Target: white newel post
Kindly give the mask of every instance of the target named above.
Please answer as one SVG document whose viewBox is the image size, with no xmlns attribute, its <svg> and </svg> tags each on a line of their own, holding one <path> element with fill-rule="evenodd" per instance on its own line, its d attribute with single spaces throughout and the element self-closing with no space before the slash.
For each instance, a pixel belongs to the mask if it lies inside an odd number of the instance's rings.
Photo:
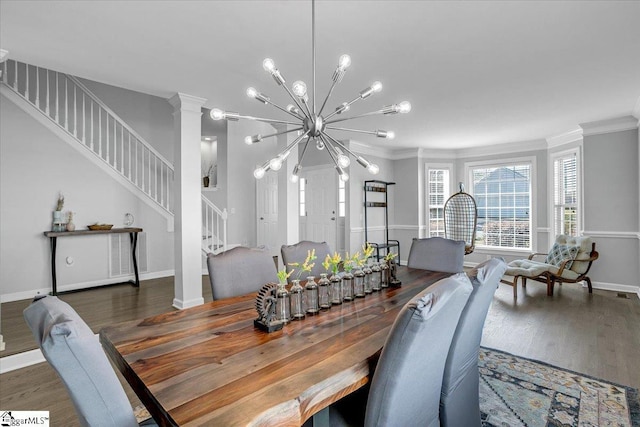
<svg viewBox="0 0 640 427">
<path fill-rule="evenodd" d="M 196 306 L 204 303 L 202 292 L 202 275 L 201 232 L 202 224 L 200 176 L 201 154 L 200 146 L 201 132 L 201 108 L 206 100 L 185 94 L 178 93 L 168 100 L 174 108 L 174 122 L 175 140 L 174 163 L 175 207 L 174 211 L 175 235 L 174 239 L 175 257 L 175 278 L 173 306 L 180 309 Z"/>
</svg>

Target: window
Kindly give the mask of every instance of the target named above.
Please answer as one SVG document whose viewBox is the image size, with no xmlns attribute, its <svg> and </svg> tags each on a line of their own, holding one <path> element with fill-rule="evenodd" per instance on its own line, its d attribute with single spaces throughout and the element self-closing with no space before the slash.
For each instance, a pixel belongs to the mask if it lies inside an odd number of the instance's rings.
<svg viewBox="0 0 640 427">
<path fill-rule="evenodd" d="M 305 192 L 306 184 L 306 179 L 304 178 L 300 178 L 299 181 L 299 216 L 304 217 L 302 216 L 306 216 L 306 209 L 305 198 L 306 190 Z"/>
<path fill-rule="evenodd" d="M 428 230 L 429 237 L 444 237 L 444 205 L 450 194 L 450 170 L 446 168 L 432 168 L 427 165 L 427 198 L 428 212 L 427 216 Z"/>
<path fill-rule="evenodd" d="M 531 249 L 531 227 L 532 221 L 531 212 L 533 159 L 529 159 L 499 164 L 469 164 L 469 174 L 472 185 L 471 191 L 476 201 L 478 212 L 478 223 L 476 231 L 476 245 L 481 246 L 514 249 Z"/>
<path fill-rule="evenodd" d="M 553 217 L 554 231 L 555 235 L 562 234 L 574 236 L 578 236 L 578 190 L 577 151 L 559 154 L 553 161 Z"/>
<path fill-rule="evenodd" d="M 343 180 L 339 179 L 338 180 L 339 185 L 338 190 L 338 216 L 341 217 L 345 217 L 346 203 L 346 194 L 345 183 Z"/>
</svg>

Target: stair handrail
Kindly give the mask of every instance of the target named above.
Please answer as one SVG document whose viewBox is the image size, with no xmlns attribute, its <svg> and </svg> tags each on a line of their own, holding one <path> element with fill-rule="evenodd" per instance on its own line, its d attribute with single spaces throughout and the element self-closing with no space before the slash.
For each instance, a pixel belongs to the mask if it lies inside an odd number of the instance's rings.
<svg viewBox="0 0 640 427">
<path fill-rule="evenodd" d="M 227 245 L 227 225 L 228 213 L 226 208 L 220 209 L 203 194 L 202 193 L 201 199 L 205 209 L 209 209 L 216 213 L 218 217 L 222 220 L 222 249 L 226 251 Z M 205 233 L 209 232 L 208 223 L 208 218 L 205 216 L 203 216 L 202 223 L 202 228 Z M 214 227 L 211 227 L 212 232 Z M 217 237 L 220 238 L 219 234 Z"/>
<path fill-rule="evenodd" d="M 170 170 L 174 171 L 173 165 L 142 137 L 134 130 L 99 98 L 92 92 L 75 76 L 55 71 L 54 72 L 64 75 L 77 85 L 102 108 L 115 119 L 142 144 L 160 160 L 167 165 Z"/>
</svg>

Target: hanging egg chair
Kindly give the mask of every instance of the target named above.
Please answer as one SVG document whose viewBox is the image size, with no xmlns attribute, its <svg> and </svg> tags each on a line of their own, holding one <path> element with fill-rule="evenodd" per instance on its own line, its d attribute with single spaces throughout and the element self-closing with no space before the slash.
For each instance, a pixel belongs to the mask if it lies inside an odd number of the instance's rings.
<svg viewBox="0 0 640 427">
<path fill-rule="evenodd" d="M 477 207 L 474 198 L 469 194 L 464 192 L 464 185 L 460 183 L 460 191 L 449 198 L 444 205 L 444 230 L 445 238 L 453 240 L 461 240 L 465 242 L 465 254 L 469 254 L 473 252 L 475 247 L 475 242 L 477 219 Z"/>
</svg>

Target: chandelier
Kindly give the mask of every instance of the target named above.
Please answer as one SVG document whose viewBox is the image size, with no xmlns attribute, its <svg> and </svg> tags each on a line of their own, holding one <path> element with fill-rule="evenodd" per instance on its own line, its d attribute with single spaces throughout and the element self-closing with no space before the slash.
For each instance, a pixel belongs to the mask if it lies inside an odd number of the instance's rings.
<svg viewBox="0 0 640 427">
<path fill-rule="evenodd" d="M 257 179 L 262 178 L 268 170 L 279 170 L 296 145 L 303 144 L 302 152 L 290 178 L 293 183 L 298 181 L 301 168 L 301 163 L 309 144 L 314 144 L 317 150 L 326 150 L 334 165 L 341 181 L 347 181 L 350 177 L 345 170 L 351 163 L 348 153 L 363 167 L 373 174 L 379 173 L 379 166 L 352 152 L 348 147 L 331 135 L 328 131 L 342 131 L 374 135 L 380 138 L 392 139 L 396 136 L 393 131 L 379 130 L 365 130 L 336 126 L 337 123 L 357 118 L 379 114 L 386 115 L 408 113 L 411 109 L 411 104 L 406 101 L 385 106 L 378 110 L 357 115 L 341 116 L 349 111 L 354 103 L 381 91 L 383 85 L 377 80 L 351 100 L 340 104 L 332 111 L 323 115 L 327 102 L 337 84 L 341 82 L 351 62 L 350 56 L 345 54 L 339 58 L 338 65 L 332 76 L 332 84 L 319 109 L 316 108 L 315 49 L 315 0 L 312 0 L 312 93 L 310 98 L 304 81 L 295 81 L 289 89 L 283 76 L 271 58 L 264 59 L 263 67 L 286 92 L 293 102 L 285 107 L 275 103 L 266 95 L 251 87 L 246 90 L 247 96 L 265 104 L 270 105 L 291 116 L 294 120 L 283 120 L 241 115 L 236 112 L 226 111 L 216 108 L 211 110 L 210 115 L 213 120 L 237 121 L 243 119 L 288 126 L 287 130 L 281 131 L 266 135 L 259 134 L 247 136 L 244 141 L 248 145 L 258 143 L 264 139 L 298 131 L 298 136 L 273 158 L 256 168 L 253 175 Z"/>
</svg>

